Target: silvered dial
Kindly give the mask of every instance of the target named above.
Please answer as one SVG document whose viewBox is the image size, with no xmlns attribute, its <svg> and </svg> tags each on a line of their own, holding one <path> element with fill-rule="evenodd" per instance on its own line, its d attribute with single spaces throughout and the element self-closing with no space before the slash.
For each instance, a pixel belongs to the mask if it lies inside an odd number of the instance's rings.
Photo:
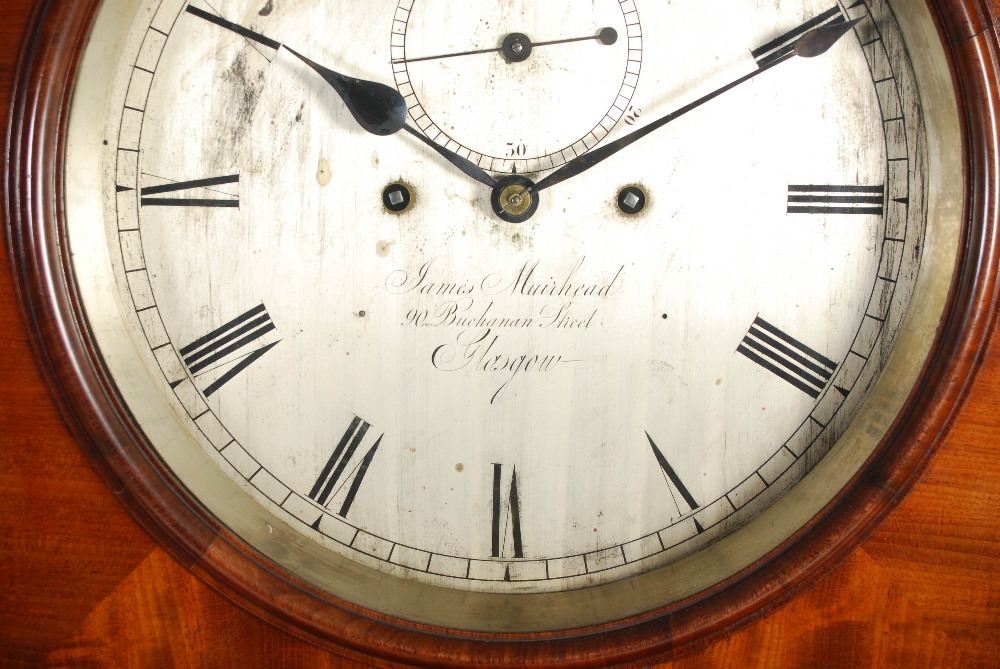
<svg viewBox="0 0 1000 669">
<path fill-rule="evenodd" d="M 506 8 L 500 21 L 453 2 L 398 2 L 282 3 L 162 1 L 141 3 L 123 51 L 106 119 L 106 238 L 134 343 L 180 427 L 164 440 L 195 439 L 224 473 L 300 538 L 375 570 L 449 588 L 504 592 L 567 590 L 634 576 L 696 552 L 754 518 L 811 469 L 843 434 L 881 369 L 914 286 L 926 218 L 922 122 L 908 63 L 892 14 L 882 0 L 866 4 L 731 2 L 713 9 L 700 2 L 594 4 L 593 16 L 569 2 L 548 3 L 543 17 Z M 420 132 L 499 181 L 516 176 L 539 184 L 558 167 L 783 58 L 810 32 L 857 20 L 825 53 L 814 58 L 791 57 L 540 194 L 535 212 L 518 224 L 497 217 L 488 186 L 462 173 L 415 136 Z M 365 128 L 322 72 L 327 69 L 365 82 L 394 83 L 436 119 L 431 127 L 410 106 L 409 130 L 379 137 Z M 540 47 L 521 63 L 491 52 L 430 60 L 405 65 L 409 83 L 400 82 L 401 51 L 440 45 L 439 56 L 521 31 L 537 41 L 598 34 L 606 26 L 618 30 L 617 42 L 579 41 Z M 591 134 L 620 92 L 624 76 L 631 90 L 601 134 Z M 505 161 L 502 147 L 522 141 L 531 148 Z M 642 16 L 642 32 L 628 27 L 631 14 Z M 641 73 L 626 64 L 641 49 Z"/>
</svg>

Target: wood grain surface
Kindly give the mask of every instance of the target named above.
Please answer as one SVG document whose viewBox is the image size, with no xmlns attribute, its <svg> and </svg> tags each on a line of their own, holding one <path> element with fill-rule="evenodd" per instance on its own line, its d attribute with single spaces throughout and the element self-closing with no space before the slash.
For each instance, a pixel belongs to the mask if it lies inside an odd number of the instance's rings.
<svg viewBox="0 0 1000 669">
<path fill-rule="evenodd" d="M 10 258 L 0 251 L 0 506 L 6 519 L 0 532 L 0 666 L 144 667 L 345 667 L 380 666 L 355 657 L 320 649 L 245 612 L 175 562 L 139 526 L 91 466 L 68 431 L 35 364 L 11 275 Z M 1000 341 L 993 340 L 970 395 L 953 428 L 911 493 L 840 565 L 789 602 L 728 635 L 705 642 L 668 662 L 636 665 L 674 667 L 1000 667 L 1000 385 Z M 17 54 L 33 4 L 32 0 L 5 0 L 0 7 L 0 109 L 8 110 Z M 993 31 L 991 16 L 968 19 Z"/>
</svg>

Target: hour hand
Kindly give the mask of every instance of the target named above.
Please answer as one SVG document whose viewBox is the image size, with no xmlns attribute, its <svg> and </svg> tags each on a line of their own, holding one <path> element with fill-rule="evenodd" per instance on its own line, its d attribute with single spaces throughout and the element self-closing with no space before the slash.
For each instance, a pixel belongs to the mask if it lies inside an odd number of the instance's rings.
<svg viewBox="0 0 1000 669">
<path fill-rule="evenodd" d="M 367 132 L 381 136 L 394 134 L 404 126 L 407 112 L 406 102 L 396 89 L 380 83 L 346 76 L 316 63 L 277 41 L 200 9 L 189 5 L 185 11 L 269 48 L 277 50 L 283 47 L 312 68 L 337 92 L 356 121 Z"/>
</svg>

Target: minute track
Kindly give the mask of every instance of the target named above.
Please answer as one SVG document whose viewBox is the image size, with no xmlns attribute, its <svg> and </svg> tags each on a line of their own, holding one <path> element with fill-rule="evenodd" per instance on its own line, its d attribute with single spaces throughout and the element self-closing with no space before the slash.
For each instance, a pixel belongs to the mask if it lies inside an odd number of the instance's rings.
<svg viewBox="0 0 1000 669">
<path fill-rule="evenodd" d="M 663 408 L 654 409 L 653 420 L 640 420 L 631 422 L 632 431 L 647 427 L 661 445 L 669 446 L 664 452 L 670 459 L 670 464 L 683 478 L 683 487 L 703 506 L 695 510 L 685 500 L 680 491 L 670 479 L 655 482 L 655 488 L 661 496 L 657 501 L 666 503 L 670 517 L 665 516 L 661 519 L 654 519 L 648 527 L 631 529 L 616 536 L 608 530 L 609 525 L 604 521 L 595 521 L 594 526 L 599 528 L 598 536 L 590 536 L 596 531 L 584 523 L 580 524 L 588 534 L 584 536 L 592 541 L 578 541 L 574 544 L 566 542 L 565 550 L 561 545 L 554 548 L 539 548 L 540 537 L 544 539 L 546 534 L 552 535 L 551 527 L 546 525 L 547 507 L 545 495 L 549 494 L 549 490 L 543 489 L 540 497 L 536 481 L 553 478 L 544 472 L 540 472 L 529 456 L 527 460 L 509 452 L 498 452 L 490 462 L 500 461 L 507 463 L 504 467 L 504 479 L 499 496 L 505 508 L 511 495 L 510 488 L 514 486 L 513 469 L 513 462 L 517 460 L 516 488 L 519 501 L 524 505 L 521 512 L 523 538 L 522 549 L 523 557 L 517 557 L 512 533 L 507 533 L 504 556 L 491 557 L 490 529 L 492 513 L 485 508 L 491 496 L 488 489 L 476 498 L 476 518 L 479 525 L 485 527 L 484 534 L 470 547 L 454 541 L 452 545 L 437 540 L 434 536 L 425 541 L 428 532 L 416 532 L 411 529 L 415 525 L 404 523 L 400 528 L 382 527 L 370 520 L 380 512 L 382 502 L 381 497 L 377 492 L 382 484 L 380 480 L 385 476 L 387 481 L 392 481 L 393 467 L 402 467 L 401 471 L 417 471 L 428 458 L 433 458 L 434 454 L 428 452 L 428 442 L 422 442 L 398 429 L 399 425 L 382 415 L 378 405 L 365 400 L 354 406 L 346 406 L 338 405 L 337 409 L 345 409 L 344 415 L 349 416 L 351 411 L 356 411 L 370 420 L 381 429 L 386 428 L 386 436 L 378 447 L 377 454 L 370 461 L 370 467 L 366 470 L 366 476 L 362 479 L 357 477 L 345 478 L 374 446 L 375 441 L 371 432 L 366 436 L 367 441 L 359 446 L 353 455 L 353 459 L 340 476 L 337 486 L 343 486 L 338 493 L 332 493 L 326 501 L 329 505 L 329 509 L 317 509 L 317 501 L 309 498 L 308 493 L 314 484 L 321 469 L 328 459 L 333 448 L 344 431 L 347 421 L 342 424 L 335 420 L 329 430 L 316 454 L 309 457 L 310 464 L 305 477 L 278 463 L 267 462 L 268 459 L 275 460 L 271 451 L 281 445 L 273 440 L 265 441 L 254 436 L 241 435 L 239 439 L 246 444 L 246 449 L 242 453 L 252 454 L 252 457 L 259 460 L 263 470 L 259 472 L 251 471 L 246 462 L 249 456 L 241 454 L 241 447 L 235 441 L 222 449 L 222 457 L 229 461 L 231 457 L 230 465 L 243 475 L 249 483 L 250 492 L 256 496 L 258 491 L 276 504 L 280 505 L 283 514 L 287 511 L 307 524 L 301 533 L 316 541 L 323 542 L 333 551 L 341 551 L 353 555 L 352 551 L 358 551 L 361 556 L 360 562 L 378 562 L 381 566 L 375 567 L 394 573 L 398 572 L 397 567 L 412 571 L 411 576 L 416 580 L 440 582 L 449 579 L 455 579 L 467 584 L 470 589 L 497 591 L 510 591 L 504 580 L 509 570 L 491 571 L 483 564 L 492 560 L 505 564 L 508 561 L 519 566 L 510 566 L 509 577 L 512 583 L 536 583 L 539 590 L 546 589 L 556 590 L 565 587 L 574 588 L 579 581 L 587 578 L 592 582 L 612 580 L 618 578 L 614 574 L 629 573 L 637 573 L 645 569 L 640 565 L 646 558 L 657 564 L 662 563 L 673 555 L 685 554 L 689 551 L 685 546 L 692 536 L 687 533 L 693 529 L 695 542 L 702 540 L 696 537 L 714 537 L 723 532 L 723 527 L 731 525 L 736 520 L 723 522 L 735 513 L 746 515 L 748 511 L 740 511 L 745 505 L 748 499 L 755 499 L 754 505 L 762 503 L 756 494 L 766 495 L 771 493 L 761 492 L 762 487 L 768 489 L 774 480 L 774 471 L 784 471 L 790 461 L 796 460 L 795 452 L 803 453 L 802 443 L 796 443 L 789 447 L 780 449 L 762 457 L 769 460 L 768 468 L 754 474 L 734 488 L 734 481 L 727 480 L 727 488 L 720 487 L 707 490 L 692 471 L 683 440 L 672 434 L 668 425 L 661 424 L 656 414 Z M 301 346 L 300 341 L 309 341 L 310 332 L 307 328 L 304 332 L 300 324 L 286 323 L 283 310 L 288 308 L 285 295 L 282 291 L 273 291 L 281 294 L 272 298 L 267 280 L 261 284 L 265 290 L 260 299 L 266 300 L 270 308 L 274 299 L 275 317 L 289 333 L 285 343 L 268 353 L 263 365 L 257 364 L 251 375 L 245 373 L 240 379 L 240 383 L 230 383 L 228 388 L 218 394 L 218 398 L 213 397 L 211 410 L 207 413 L 199 412 L 191 415 L 198 425 L 209 424 L 216 414 L 227 429 L 239 429 L 237 420 L 233 422 L 233 411 L 225 403 L 233 404 L 230 398 L 238 396 L 244 391 L 257 392 L 258 388 L 262 389 L 261 382 L 270 383 L 268 376 L 275 376 L 280 378 L 280 374 L 271 374 L 270 366 L 278 367 L 275 363 L 288 364 L 294 346 Z M 234 170 L 241 170 L 245 187 L 241 194 L 246 212 L 242 212 L 250 224 L 264 226 L 269 225 L 271 219 L 264 217 L 255 217 L 248 215 L 254 211 L 255 202 L 254 197 L 264 193 L 263 184 L 259 179 L 260 172 L 254 172 L 239 161 L 227 161 L 221 169 L 227 169 L 226 165 L 233 165 L 225 172 L 214 172 L 214 168 L 192 160 L 187 169 L 177 170 L 159 170 L 160 164 L 149 162 L 148 155 L 157 156 L 147 152 L 140 166 L 142 170 L 140 174 L 151 172 L 171 175 L 187 179 L 214 174 L 227 174 Z M 157 222 L 142 229 L 143 237 L 169 233 L 169 227 L 158 223 L 169 220 L 167 216 L 175 216 L 177 220 L 190 221 L 193 225 L 189 226 L 199 233 L 204 227 L 203 220 L 212 227 L 210 231 L 223 237 L 227 241 L 240 227 L 219 225 L 215 222 L 218 217 L 191 209 L 174 211 L 158 209 L 147 211 L 140 211 L 140 216 L 146 216 L 150 222 Z M 851 183 L 850 179 L 838 173 L 827 176 L 823 174 L 818 176 L 808 170 L 799 170 L 783 176 L 778 183 L 777 199 L 782 206 L 785 193 L 780 192 L 790 183 L 833 183 L 847 184 Z M 650 478 L 657 478 L 660 469 L 649 455 L 651 446 L 646 445 L 647 439 L 640 430 L 637 437 L 611 441 L 608 446 L 618 449 L 634 449 L 643 451 L 646 461 L 646 475 Z M 378 160 L 371 160 L 372 167 L 381 175 L 374 187 L 375 192 L 384 184 L 383 178 L 387 175 L 393 179 L 406 178 L 407 174 L 400 169 L 394 159 L 397 157 L 391 154 L 396 151 L 395 144 L 392 152 L 379 152 L 378 157 L 383 167 L 379 169 Z M 356 323 L 363 328 L 369 327 L 384 309 L 384 304 L 380 307 L 367 296 L 362 304 L 359 300 L 354 308 L 364 307 L 368 314 L 353 312 L 356 316 L 348 316 L 349 323 Z M 475 472 L 479 488 L 486 487 L 481 484 L 489 479 L 472 459 L 461 453 L 459 457 L 444 462 L 443 470 L 448 473 L 458 468 L 458 464 L 464 463 L 467 478 L 471 478 L 470 473 Z M 225 58 L 246 57 L 252 62 L 258 60 L 254 52 L 248 49 L 242 40 L 227 38 L 221 55 Z M 822 340 L 807 330 L 801 330 L 788 321 L 782 320 L 776 322 L 789 323 L 789 330 L 801 335 L 805 341 L 814 342 L 839 361 L 843 352 L 839 347 L 826 347 Z M 461 273 L 463 268 L 459 266 L 459 272 L 453 276 L 454 270 L 449 268 L 447 276 L 442 269 L 442 276 L 432 278 L 443 281 L 456 281 L 467 278 L 476 282 L 485 275 L 485 271 L 494 269 L 485 265 L 483 274 L 467 276 Z M 350 167 L 357 166 L 367 173 L 369 163 L 367 150 L 359 156 L 364 160 L 344 161 L 340 162 L 341 172 L 346 178 L 350 178 Z M 259 89 L 264 100 L 255 120 L 259 123 L 270 123 L 273 110 L 267 106 L 266 91 Z M 195 307 L 201 308 L 205 301 L 199 292 L 193 290 L 184 298 L 185 313 L 189 313 L 188 309 Z M 817 413 L 814 418 L 810 416 L 809 429 L 823 430 L 826 425 L 831 425 L 830 416 L 826 413 Z M 348 488 L 352 487 L 352 479 L 359 483 L 357 496 L 350 508 L 350 517 L 345 519 L 346 509 L 338 514 L 338 509 L 343 509 L 346 502 L 350 497 Z M 894 177 L 886 177 L 887 203 L 900 199 L 901 189 L 892 187 L 891 183 L 899 181 Z M 401 153 L 405 155 L 416 155 L 417 159 L 434 160 L 420 155 L 423 147 L 417 147 L 408 140 L 404 140 Z M 416 215 L 422 212 L 415 210 L 409 219 L 398 219 L 399 223 L 409 226 L 406 232 L 411 236 L 420 229 L 412 223 L 422 223 L 423 219 L 417 219 Z M 190 330 L 178 330 L 187 333 L 182 335 L 182 343 L 194 338 L 194 334 L 209 331 L 210 327 L 206 325 L 199 325 Z M 797 233 L 809 234 L 812 227 L 808 225 L 811 221 L 797 219 L 794 226 L 788 226 Z M 419 491 L 408 500 L 418 512 L 427 511 L 420 507 L 426 494 Z M 879 174 L 867 171 L 859 177 L 864 184 L 879 184 Z M 351 362 L 358 356 L 364 355 L 364 350 L 354 342 L 350 349 Z M 143 317 L 147 321 L 156 316 L 156 307 L 144 306 Z M 352 377 L 347 384 L 354 391 L 372 384 L 357 383 L 357 378 Z M 766 383 L 783 391 L 788 390 L 782 382 L 774 382 L 770 377 L 765 377 Z M 463 238 L 467 229 L 469 238 L 481 237 L 471 225 L 461 230 Z M 853 388 L 851 380 L 836 379 L 830 383 L 844 384 L 836 388 Z M 414 178 L 414 185 L 423 189 L 420 192 L 433 198 L 434 194 L 426 190 L 426 185 Z M 676 514 L 667 492 L 672 492 L 681 507 Z M 736 354 L 732 357 L 739 362 L 735 364 L 756 370 L 754 366 L 747 366 L 741 355 Z M 524 226 L 526 235 L 535 233 L 541 226 Z M 128 219 L 124 218 L 121 230 L 134 231 Z M 891 266 L 887 266 L 882 273 L 888 277 L 895 276 Z M 432 436 L 434 444 L 444 444 L 446 439 L 439 439 L 435 432 Z M 265 406 L 271 403 L 267 392 L 256 395 L 263 397 Z M 336 395 L 325 391 L 323 397 L 336 402 Z M 425 530 L 426 518 L 435 516 L 424 513 L 420 526 Z M 344 378 L 340 371 L 331 369 L 333 378 Z M 303 82 L 312 77 L 307 70 L 302 69 Z M 423 243 L 425 234 L 419 233 L 412 238 Z M 415 447 L 420 456 L 408 456 L 411 447 Z M 363 133 L 354 133 L 353 140 L 360 138 L 364 147 Z M 167 313 L 166 317 L 176 323 L 176 313 Z M 597 252 L 594 248 L 587 248 L 588 259 Z M 328 186 L 327 190 L 316 190 L 320 193 L 334 193 L 333 188 Z M 867 350 L 860 344 L 855 348 L 862 353 L 867 354 Z M 397 223 L 397 219 L 386 219 L 388 225 L 393 226 Z M 296 504 L 309 509 L 309 513 L 300 512 Z M 307 185 L 312 188 L 310 163 Z M 328 131 L 336 138 L 335 129 L 323 128 L 324 133 Z M 123 202 L 130 196 L 124 191 L 119 199 Z M 736 341 L 733 341 L 730 347 L 727 342 L 727 351 L 732 351 L 736 345 Z M 798 400 L 806 400 L 802 392 L 794 396 Z M 752 465 L 758 466 L 762 461 L 755 456 Z M 334 271 L 326 276 L 331 279 L 338 280 Z M 421 207 L 434 200 L 421 199 Z M 384 238 L 393 241 L 389 235 L 383 233 L 378 239 Z M 163 133 L 163 136 L 179 136 L 178 133 Z M 390 248 L 390 260 L 395 257 L 395 251 Z M 335 206 L 340 207 L 344 198 L 339 198 Z M 460 483 L 462 477 L 453 474 L 456 482 Z M 424 331 L 433 337 L 435 331 L 428 329 Z M 581 198 L 574 196 L 573 201 L 579 205 Z M 525 443 L 526 449 L 531 450 L 535 445 Z M 775 439 L 773 446 L 777 447 L 782 439 Z M 203 32 L 212 28 L 203 26 L 198 29 Z M 641 468 L 629 468 L 632 472 L 642 471 Z M 120 174 L 127 176 L 133 172 L 127 170 Z M 677 322 L 672 314 L 670 324 L 676 324 Z M 703 528 L 704 533 L 697 533 L 698 525 Z M 433 403 L 436 399 L 431 396 L 426 401 Z M 163 301 L 170 309 L 169 299 L 164 299 Z M 227 243 L 226 248 L 236 248 L 233 244 Z M 213 444 L 218 448 L 218 443 L 212 435 Z M 122 154 L 122 160 L 130 159 L 128 155 Z M 590 270 L 586 269 L 580 274 L 591 274 Z M 243 307 L 235 309 L 232 313 L 243 311 Z M 267 406 L 254 408 L 256 412 L 262 408 L 267 410 Z M 159 122 L 159 117 L 153 117 L 153 123 Z M 745 327 L 738 332 L 741 337 L 745 331 Z M 307 256 L 301 255 L 302 262 L 306 262 Z M 502 520 L 507 516 L 505 512 L 499 516 Z M 156 112 L 157 108 L 151 104 L 151 111 Z M 660 195 L 664 191 L 658 190 L 654 195 Z M 285 58 L 285 64 L 294 63 Z M 430 137 L 435 137 L 434 131 L 430 131 Z M 421 481 L 425 478 L 421 468 Z M 338 548 L 330 548 L 332 544 L 337 544 Z M 281 212 L 277 210 L 278 218 L 281 219 Z M 158 268 L 154 261 L 153 266 L 154 271 Z M 272 413 L 279 415 L 276 407 Z M 659 320 L 660 310 L 655 314 Z M 784 225 L 784 216 L 779 221 Z M 434 493 L 425 493 L 433 498 Z M 373 147 L 378 145 L 371 139 Z M 334 181 L 332 186 L 336 187 L 338 182 Z M 181 27 L 188 28 L 182 21 Z M 128 232 L 134 238 L 136 233 Z M 573 335 L 582 340 L 583 336 Z M 125 227 L 123 223 L 128 223 L 130 227 Z M 309 228 L 304 228 L 304 232 L 309 232 Z M 301 339 L 293 339 L 293 334 Z M 310 382 L 310 386 L 320 388 Z M 280 400 L 280 396 L 270 396 Z M 209 434 L 214 434 L 208 426 Z M 578 514 L 578 518 L 583 518 L 583 514 Z M 163 292 L 157 288 L 158 295 Z M 821 400 L 828 405 L 830 401 Z M 386 166 L 392 171 L 387 173 Z M 126 183 L 125 179 L 121 179 L 121 183 Z M 396 249 L 404 248 L 400 244 Z M 645 508 L 654 508 L 651 504 Z M 464 585 L 455 585 L 461 589 Z M 186 391 L 182 386 L 179 391 Z M 287 492 L 290 487 L 294 492 Z M 143 148 L 149 149 L 147 143 Z M 560 582 L 568 584 L 563 587 Z M 816 459 L 810 456 L 809 461 Z M 865 146 L 874 145 L 869 142 Z M 435 466 L 442 463 L 434 462 Z M 284 484 L 283 489 L 278 483 Z M 300 524 L 293 520 L 294 525 Z M 843 395 L 841 390 L 837 395 Z M 422 425 L 421 430 L 427 430 Z M 356 471 L 361 471 L 360 465 Z M 164 74 L 157 74 L 162 78 Z M 600 314 L 604 316 L 603 309 Z M 195 253 L 199 248 L 194 248 Z M 543 521 L 541 526 L 538 521 Z M 551 270 L 557 272 L 561 270 Z"/>
</svg>

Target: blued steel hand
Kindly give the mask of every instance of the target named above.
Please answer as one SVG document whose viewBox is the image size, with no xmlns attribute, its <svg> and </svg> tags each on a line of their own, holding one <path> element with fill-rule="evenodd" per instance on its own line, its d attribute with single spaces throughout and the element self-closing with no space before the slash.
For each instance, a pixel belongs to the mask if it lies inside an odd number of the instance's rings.
<svg viewBox="0 0 1000 669">
<path fill-rule="evenodd" d="M 368 132 L 381 136 L 394 134 L 403 128 L 428 145 L 467 175 L 491 187 L 496 186 L 496 181 L 488 174 L 470 161 L 435 143 L 421 133 L 405 124 L 407 109 L 405 101 L 398 91 L 383 84 L 344 76 L 311 60 L 277 41 L 200 9 L 188 5 L 187 12 L 246 38 L 275 50 L 284 48 L 309 66 L 320 75 L 336 90 L 359 125 Z"/>
<path fill-rule="evenodd" d="M 381 136 L 393 134 L 399 131 L 404 125 L 407 112 L 406 102 L 398 91 L 384 84 L 346 76 L 318 64 L 279 42 L 234 23 L 189 5 L 185 11 L 205 20 L 267 47 L 277 50 L 283 47 L 292 54 L 307 64 L 315 71 L 337 92 L 356 121 L 367 132 Z"/>
<path fill-rule="evenodd" d="M 617 42 L 618 32 L 609 26 L 600 30 L 597 34 L 581 37 L 552 40 L 541 42 L 532 42 L 524 33 L 512 33 L 503 40 L 503 44 L 499 47 L 451 53 L 440 55 L 395 59 L 392 63 L 409 63 L 489 53 L 503 53 L 508 58 L 516 61 L 523 60 L 529 55 L 533 48 L 576 42 L 596 40 L 605 45 L 611 45 Z"/>
<path fill-rule="evenodd" d="M 724 93 L 774 67 L 796 56 L 807 57 L 816 57 L 826 52 L 837 41 L 857 24 L 861 19 L 829 24 L 809 31 L 795 41 L 789 51 L 780 57 L 761 66 L 756 70 L 684 106 L 617 140 L 588 152 L 570 161 L 521 194 L 522 198 L 555 185 L 581 173 L 613 155 L 642 138 L 686 113 L 697 108 Z"/>
<path fill-rule="evenodd" d="M 492 188 L 497 185 L 497 181 L 484 170 L 467 159 L 429 139 L 426 135 L 408 125 L 404 125 L 402 128 L 421 141 L 441 155 L 465 174 L 482 183 Z"/>
</svg>

